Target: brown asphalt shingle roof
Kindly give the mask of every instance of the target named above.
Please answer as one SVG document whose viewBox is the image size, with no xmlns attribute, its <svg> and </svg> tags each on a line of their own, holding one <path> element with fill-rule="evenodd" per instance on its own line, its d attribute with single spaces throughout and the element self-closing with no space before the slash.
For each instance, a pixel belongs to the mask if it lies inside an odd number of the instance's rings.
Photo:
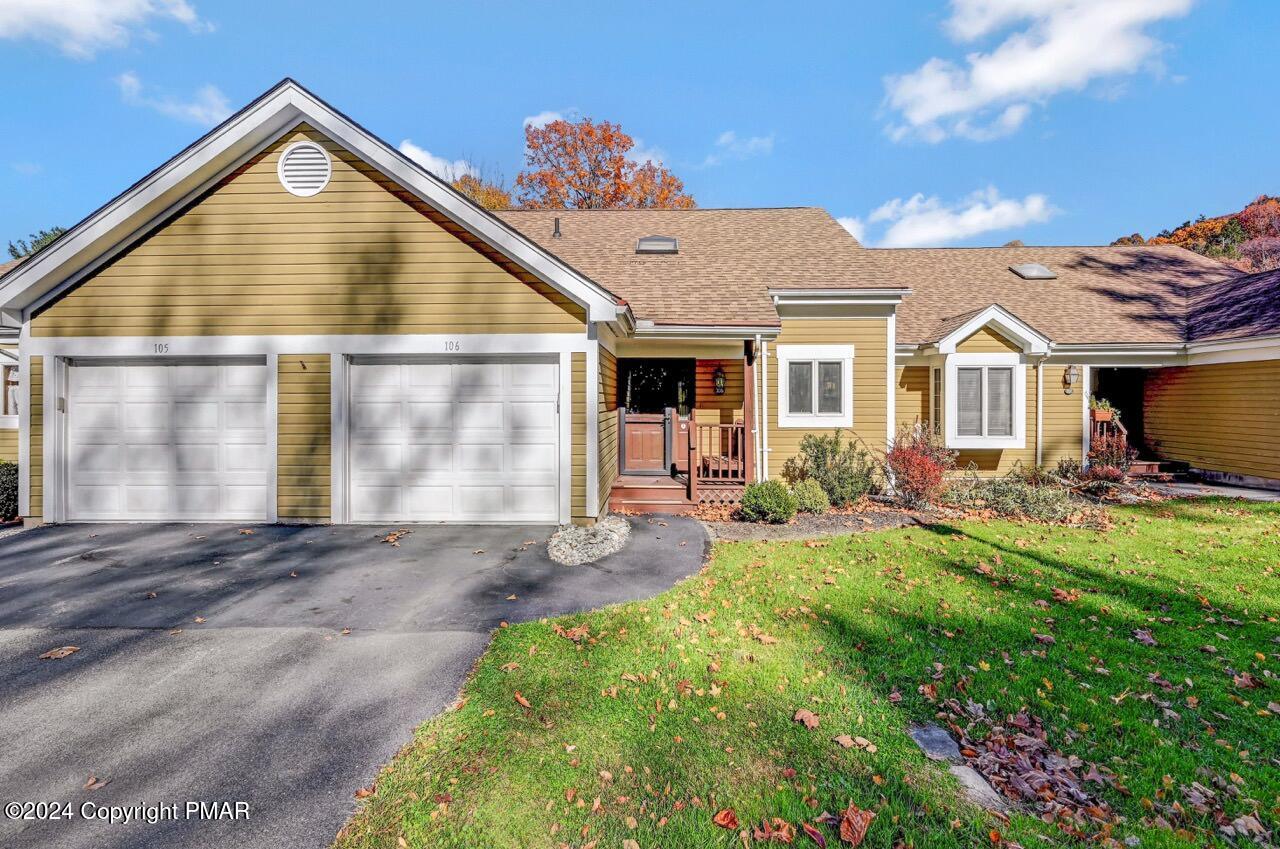
<svg viewBox="0 0 1280 849">
<path fill-rule="evenodd" d="M 863 257 L 866 277 L 884 286 L 909 285 L 913 292 L 898 308 L 897 341 L 917 344 L 937 341 L 947 330 L 963 323 L 960 319 L 995 303 L 1059 344 L 1118 343 L 1181 343 L 1186 339 L 1188 293 L 1205 285 L 1226 286 L 1241 274 L 1226 265 L 1174 246 L 1142 246 L 1134 247 L 1045 247 L 864 250 Z M 1044 264 L 1058 275 L 1055 280 L 1024 280 L 1009 270 L 1009 266 L 1031 262 Z"/>
<path fill-rule="evenodd" d="M 638 319 L 677 325 L 777 325 L 779 320 L 768 293 L 769 288 L 865 288 L 877 285 L 863 280 L 860 245 L 824 210 L 816 208 L 759 209 L 498 211 L 496 216 L 627 302 Z M 649 235 L 675 236 L 679 241 L 678 255 L 636 255 L 636 240 Z M 561 218 L 561 238 L 552 238 L 555 217 Z"/>
<path fill-rule="evenodd" d="M 1189 341 L 1212 341 L 1280 333 L 1280 269 L 1243 277 L 1223 283 L 1206 285 L 1194 290 L 1189 300 Z"/>
</svg>

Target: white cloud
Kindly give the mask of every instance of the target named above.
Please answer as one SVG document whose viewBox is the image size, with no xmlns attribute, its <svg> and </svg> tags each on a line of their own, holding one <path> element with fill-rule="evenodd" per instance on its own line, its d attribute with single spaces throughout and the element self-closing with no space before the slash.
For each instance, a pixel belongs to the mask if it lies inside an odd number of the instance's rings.
<svg viewBox="0 0 1280 849">
<path fill-rule="evenodd" d="M 473 164 L 464 159 L 450 160 L 444 157 L 437 156 L 425 149 L 415 144 L 410 139 L 404 139 L 399 146 L 399 150 L 404 154 L 437 176 L 446 181 L 451 182 L 465 175 L 478 176 L 478 170 Z"/>
<path fill-rule="evenodd" d="M 1136 72 L 1144 68 L 1159 70 L 1157 58 L 1164 46 L 1144 30 L 1153 23 L 1187 14 L 1196 0 L 951 0 L 951 15 L 944 27 L 958 42 L 972 42 L 1019 26 L 988 52 L 968 52 L 962 64 L 934 56 L 913 72 L 886 77 L 886 102 L 902 119 L 886 128 L 893 140 L 916 138 L 936 143 L 952 135 L 982 141 L 1012 134 L 1026 121 L 1034 104 L 1042 104 L 1057 93 L 1082 90 L 1092 82 Z"/>
<path fill-rule="evenodd" d="M 906 199 L 896 198 L 885 203 L 870 213 L 865 222 L 858 218 L 837 219 L 862 243 L 870 225 L 879 225 L 884 231 L 876 246 L 888 248 L 942 246 L 984 234 L 1046 222 L 1059 212 L 1043 194 L 1030 194 L 1021 199 L 1004 198 L 994 186 L 975 192 L 955 203 L 947 204 L 937 197 L 918 194 Z"/>
<path fill-rule="evenodd" d="M 554 110 L 545 110 L 534 115 L 528 116 L 523 119 L 522 126 L 539 128 L 544 127 L 552 122 L 566 119 L 566 113 Z M 568 110 L 570 115 L 574 114 L 577 110 Z"/>
<path fill-rule="evenodd" d="M 147 37 L 154 36 L 147 28 L 149 21 L 167 19 L 181 23 L 194 31 L 208 31 L 213 27 L 199 18 L 194 7 L 184 0 L 3 0 L 0 4 L 0 38 L 19 39 L 29 38 L 56 44 L 65 54 L 78 58 L 91 58 L 99 49 L 124 46 L 136 35 Z"/>
<path fill-rule="evenodd" d="M 125 72 L 117 77 L 115 81 L 125 103 L 150 109 L 179 120 L 206 126 L 212 126 L 222 121 L 230 115 L 232 110 L 226 97 L 216 86 L 209 84 L 200 87 L 191 99 L 182 100 L 169 95 L 148 94 L 142 82 L 135 72 Z"/>
<path fill-rule="evenodd" d="M 837 218 L 837 222 L 849 232 L 858 242 L 864 243 L 866 235 L 866 225 L 860 218 L 853 216 L 844 216 Z"/>
<path fill-rule="evenodd" d="M 40 174 L 43 170 L 43 166 L 39 163 L 27 161 L 23 161 L 11 163 L 12 169 L 17 173 L 24 176 L 32 176 Z"/>
<path fill-rule="evenodd" d="M 652 162 L 657 165 L 663 165 L 666 156 L 665 151 L 660 148 L 646 145 L 642 139 L 633 137 L 634 145 L 626 155 L 629 160 L 641 165 L 647 162 Z"/>
<path fill-rule="evenodd" d="M 734 130 L 726 130 L 716 139 L 715 148 L 704 160 L 703 167 L 717 166 L 727 160 L 743 160 L 772 153 L 774 144 L 774 135 L 762 136 L 739 137 Z"/>
</svg>

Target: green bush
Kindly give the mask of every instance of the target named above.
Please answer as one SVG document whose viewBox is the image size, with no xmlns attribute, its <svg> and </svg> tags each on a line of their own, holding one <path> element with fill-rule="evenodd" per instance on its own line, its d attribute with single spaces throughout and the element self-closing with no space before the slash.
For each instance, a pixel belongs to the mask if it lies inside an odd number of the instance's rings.
<svg viewBox="0 0 1280 849">
<path fill-rule="evenodd" d="M 0 463 L 0 521 L 10 521 L 18 516 L 18 498 L 19 476 L 17 463 Z"/>
<path fill-rule="evenodd" d="M 750 484 L 745 488 L 740 509 L 742 517 L 749 521 L 776 524 L 785 524 L 795 516 L 798 508 L 796 499 L 783 483 L 772 480 Z"/>
<path fill-rule="evenodd" d="M 815 479 L 807 478 L 797 482 L 792 488 L 792 494 L 800 512 L 819 514 L 827 512 L 830 508 L 830 502 L 825 492 Z"/>
<path fill-rule="evenodd" d="M 1003 477 L 981 478 L 971 469 L 965 476 L 952 482 L 943 498 L 944 503 L 965 508 L 990 510 L 1001 516 L 1012 517 L 1024 517 L 1047 522 L 1065 521 L 1082 507 L 1066 488 L 1054 485 L 1037 485 L 1024 474 L 1016 471 Z"/>
<path fill-rule="evenodd" d="M 1059 477 L 1071 481 L 1077 480 L 1081 476 L 1082 470 L 1081 462 L 1070 457 L 1064 457 L 1059 460 L 1055 469 L 1055 474 Z"/>
<path fill-rule="evenodd" d="M 867 450 L 854 442 L 845 442 L 838 429 L 833 435 L 806 434 L 800 442 L 800 455 L 787 461 L 783 469 L 783 477 L 793 484 L 805 479 L 815 479 L 826 494 L 831 505 L 844 506 L 875 490 L 876 482 L 877 464 Z"/>
</svg>

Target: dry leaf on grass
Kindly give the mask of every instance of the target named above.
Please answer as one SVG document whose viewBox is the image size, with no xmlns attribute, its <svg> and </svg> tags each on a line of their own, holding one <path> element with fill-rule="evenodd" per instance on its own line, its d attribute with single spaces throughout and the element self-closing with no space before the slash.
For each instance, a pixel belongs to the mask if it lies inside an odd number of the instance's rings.
<svg viewBox="0 0 1280 849">
<path fill-rule="evenodd" d="M 815 729 L 819 726 L 820 722 L 819 716 L 807 709 L 803 708 L 797 710 L 793 716 L 793 721 L 800 722 L 808 729 Z"/>
<path fill-rule="evenodd" d="M 808 823 L 801 823 L 801 828 L 806 836 L 807 836 L 822 849 L 826 849 L 827 842 L 825 836 L 816 828 Z"/>
<path fill-rule="evenodd" d="M 713 823 L 718 826 L 730 830 L 736 830 L 739 826 L 739 822 L 735 812 L 732 808 L 728 808 L 718 811 L 713 817 Z"/>
<path fill-rule="evenodd" d="M 840 820 L 839 831 L 841 840 L 853 847 L 861 846 L 869 826 L 876 816 L 875 812 L 859 808 L 851 801 L 849 805 L 842 814 Z"/>
<path fill-rule="evenodd" d="M 523 707 L 527 709 L 531 709 L 531 704 L 528 699 L 523 696 L 519 691 L 516 691 L 514 695 L 514 700 Z"/>
</svg>

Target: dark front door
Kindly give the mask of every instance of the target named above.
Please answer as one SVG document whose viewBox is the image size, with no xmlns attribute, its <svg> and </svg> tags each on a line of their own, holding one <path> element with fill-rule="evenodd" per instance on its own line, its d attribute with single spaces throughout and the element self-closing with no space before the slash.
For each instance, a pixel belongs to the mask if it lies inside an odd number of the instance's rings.
<svg viewBox="0 0 1280 849">
<path fill-rule="evenodd" d="M 663 473 L 668 472 L 666 454 L 666 415 L 661 413 L 635 413 L 628 411 L 625 416 L 624 452 L 623 471 L 627 472 L 654 473 Z"/>
</svg>

